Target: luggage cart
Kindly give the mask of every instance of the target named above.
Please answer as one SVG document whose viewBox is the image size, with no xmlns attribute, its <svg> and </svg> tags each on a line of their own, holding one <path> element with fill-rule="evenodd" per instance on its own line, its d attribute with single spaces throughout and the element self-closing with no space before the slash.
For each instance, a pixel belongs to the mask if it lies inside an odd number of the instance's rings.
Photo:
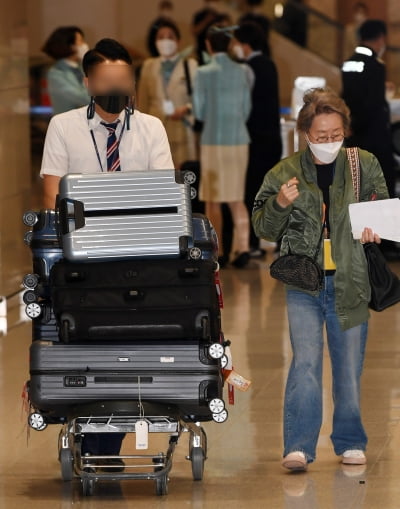
<svg viewBox="0 0 400 509">
<path fill-rule="evenodd" d="M 189 433 L 189 445 L 187 458 L 191 463 L 193 480 L 199 481 L 203 480 L 204 466 L 207 456 L 207 436 L 200 422 L 188 422 L 189 418 L 194 421 L 196 416 L 183 416 L 177 407 L 142 403 L 145 416 L 139 414 L 140 403 L 131 401 L 123 402 L 111 402 L 95 403 L 80 410 L 87 410 L 74 416 L 75 410 L 67 417 L 59 435 L 58 447 L 62 481 L 70 482 L 75 478 L 81 479 L 83 496 L 93 496 L 97 481 L 146 480 L 154 481 L 156 495 L 160 496 L 167 495 L 169 476 L 174 452 L 182 433 Z M 122 433 L 131 434 L 136 432 L 136 423 L 144 419 L 148 424 L 149 436 L 153 433 L 169 435 L 167 451 L 153 454 L 132 454 L 107 456 L 103 455 L 83 455 L 81 450 L 82 440 L 85 435 L 92 433 Z M 209 406 L 212 417 L 206 419 L 224 423 L 228 416 L 223 401 L 218 399 L 209 402 Z M 47 427 L 45 416 L 38 412 L 32 412 L 29 417 L 29 425 L 40 432 Z M 120 470 L 122 464 L 110 465 L 107 460 L 123 460 L 125 464 L 123 473 Z"/>
</svg>

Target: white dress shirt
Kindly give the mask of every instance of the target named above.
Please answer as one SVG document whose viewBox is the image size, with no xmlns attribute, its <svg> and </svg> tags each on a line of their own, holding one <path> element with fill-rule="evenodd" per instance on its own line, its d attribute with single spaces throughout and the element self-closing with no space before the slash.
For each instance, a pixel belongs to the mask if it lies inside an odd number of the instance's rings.
<svg viewBox="0 0 400 509">
<path fill-rule="evenodd" d="M 96 112 L 92 120 L 87 120 L 87 106 L 66 112 L 55 116 L 51 119 L 46 136 L 40 175 L 52 175 L 61 177 L 68 173 L 96 173 L 107 170 L 107 163 L 106 154 L 108 131 L 100 122 L 104 122 Z M 130 131 L 125 126 L 120 141 L 119 150 L 121 171 L 133 171 L 167 169 L 174 169 L 168 140 L 164 126 L 158 118 L 136 111 L 130 118 Z M 120 122 L 117 128 L 116 135 L 119 140 L 125 117 L 125 111 L 120 114 Z M 92 129 L 98 150 L 101 164 L 98 159 L 94 142 L 91 133 Z"/>
</svg>

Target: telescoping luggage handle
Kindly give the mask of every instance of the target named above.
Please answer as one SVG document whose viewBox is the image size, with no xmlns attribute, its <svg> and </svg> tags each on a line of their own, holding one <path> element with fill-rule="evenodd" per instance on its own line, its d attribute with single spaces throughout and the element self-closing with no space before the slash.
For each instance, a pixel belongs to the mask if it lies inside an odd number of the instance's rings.
<svg viewBox="0 0 400 509">
<path fill-rule="evenodd" d="M 59 213 L 59 218 L 62 236 L 84 227 L 86 223 L 85 218 L 88 217 L 99 217 L 143 215 L 164 214 L 178 214 L 178 206 L 165 206 L 145 208 L 141 207 L 137 208 L 111 209 L 99 210 L 85 210 L 84 203 L 78 200 L 64 198 L 58 201 Z"/>
</svg>

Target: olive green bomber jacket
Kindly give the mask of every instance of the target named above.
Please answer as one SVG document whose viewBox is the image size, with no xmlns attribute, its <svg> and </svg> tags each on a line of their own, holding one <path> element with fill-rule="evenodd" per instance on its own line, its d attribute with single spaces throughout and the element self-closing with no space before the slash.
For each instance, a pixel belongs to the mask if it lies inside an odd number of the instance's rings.
<svg viewBox="0 0 400 509">
<path fill-rule="evenodd" d="M 289 254 L 289 243 L 291 253 L 302 254 L 313 257 L 317 250 L 321 233 L 323 214 L 323 197 L 317 183 L 316 167 L 312 159 L 311 150 L 308 148 L 280 162 L 266 174 L 262 185 L 256 197 L 252 218 L 253 227 L 258 237 L 273 241 L 281 240 L 281 255 Z M 333 182 L 330 188 L 330 203 L 329 216 L 331 232 L 332 257 L 337 266 L 335 277 L 336 309 L 341 326 L 343 330 L 356 326 L 369 318 L 368 303 L 370 299 L 370 288 L 364 251 L 359 241 L 353 239 L 347 205 L 356 201 L 352 182 L 351 172 L 345 149 L 343 147 L 337 157 Z M 360 201 L 389 198 L 384 177 L 380 165 L 373 154 L 359 149 L 361 173 Z M 292 205 L 282 209 L 276 202 L 276 197 L 282 184 L 297 176 L 299 196 Z M 317 262 L 323 267 L 323 247 L 322 239 Z"/>
</svg>

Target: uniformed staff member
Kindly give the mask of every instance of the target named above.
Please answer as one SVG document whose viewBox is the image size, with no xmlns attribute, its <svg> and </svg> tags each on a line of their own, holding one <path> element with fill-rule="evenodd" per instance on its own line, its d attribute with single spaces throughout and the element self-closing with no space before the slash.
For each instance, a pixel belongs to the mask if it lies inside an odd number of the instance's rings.
<svg viewBox="0 0 400 509">
<path fill-rule="evenodd" d="M 344 63 L 342 68 L 343 90 L 343 98 L 350 109 L 352 118 L 351 129 L 352 133 L 349 142 L 349 146 L 357 146 L 374 154 L 377 158 L 383 170 L 390 196 L 395 197 L 395 168 L 391 144 L 390 112 L 385 96 L 386 69 L 384 63 L 381 59 L 386 49 L 386 24 L 379 20 L 368 20 L 361 25 L 359 31 L 361 42 L 349 60 Z"/>
</svg>

